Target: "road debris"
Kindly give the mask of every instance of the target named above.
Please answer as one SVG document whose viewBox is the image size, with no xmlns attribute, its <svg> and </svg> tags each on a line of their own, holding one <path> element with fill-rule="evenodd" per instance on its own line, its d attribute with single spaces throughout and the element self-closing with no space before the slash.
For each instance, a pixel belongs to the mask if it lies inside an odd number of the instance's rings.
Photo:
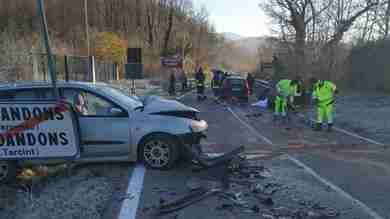
<svg viewBox="0 0 390 219">
<path fill-rule="evenodd" d="M 135 198 L 135 196 L 131 194 L 126 194 L 124 195 L 119 197 L 118 200 L 118 201 L 131 200 Z"/>
<path fill-rule="evenodd" d="M 266 206 L 272 206 L 274 205 L 274 201 L 273 200 L 270 196 L 266 196 L 261 194 L 254 194 L 254 197 L 258 199 L 260 203 Z"/>
<path fill-rule="evenodd" d="M 251 118 L 252 117 L 257 118 L 262 116 L 264 114 L 260 113 L 254 113 L 252 114 L 247 114 L 246 117 Z"/>
<path fill-rule="evenodd" d="M 159 215 L 161 215 L 171 213 L 180 210 L 198 202 L 199 202 L 213 195 L 214 195 L 221 190 L 218 189 L 196 189 L 198 190 L 190 191 L 190 193 L 176 199 L 172 201 L 168 201 L 160 202 L 160 204 L 155 210 L 154 214 L 158 216 Z"/>
<path fill-rule="evenodd" d="M 294 188 L 290 185 L 285 185 L 273 177 L 272 170 L 264 166 L 262 162 L 246 159 L 241 156 L 239 156 L 229 162 L 228 166 L 223 168 L 227 176 L 217 180 L 211 178 L 193 177 L 186 181 L 186 186 L 189 192 L 182 196 L 168 199 L 164 197 L 164 201 L 157 204 L 151 212 L 154 216 L 159 216 L 175 212 L 194 205 L 202 201 L 211 197 L 216 197 L 217 204 L 214 206 L 215 211 L 223 211 L 230 212 L 234 214 L 245 214 L 258 215 L 262 218 L 287 219 L 313 219 L 336 218 L 341 214 L 337 210 L 324 206 L 317 202 L 305 200 L 304 197 L 293 199 L 297 195 L 292 191 L 288 191 Z M 287 204 L 283 206 L 280 196 L 285 196 L 291 194 L 290 200 L 296 204 L 291 205 Z"/>
</svg>

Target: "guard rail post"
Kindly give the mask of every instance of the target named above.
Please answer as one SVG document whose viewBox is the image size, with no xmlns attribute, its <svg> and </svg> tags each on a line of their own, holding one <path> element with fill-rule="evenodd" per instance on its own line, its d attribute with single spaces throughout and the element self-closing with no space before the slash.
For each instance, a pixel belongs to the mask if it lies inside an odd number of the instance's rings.
<svg viewBox="0 0 390 219">
<path fill-rule="evenodd" d="M 65 81 L 68 82 L 69 80 L 69 70 L 68 61 L 68 57 L 66 54 L 64 57 L 64 65 L 65 77 Z"/>
</svg>

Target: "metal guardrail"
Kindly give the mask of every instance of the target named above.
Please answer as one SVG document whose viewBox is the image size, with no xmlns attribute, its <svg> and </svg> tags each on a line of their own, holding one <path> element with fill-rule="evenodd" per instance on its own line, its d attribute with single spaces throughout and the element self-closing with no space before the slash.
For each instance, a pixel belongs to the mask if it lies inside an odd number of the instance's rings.
<svg viewBox="0 0 390 219">
<path fill-rule="evenodd" d="M 261 86 L 266 88 L 270 88 L 271 87 L 269 82 L 264 80 L 257 79 L 256 78 L 255 83 Z"/>
</svg>

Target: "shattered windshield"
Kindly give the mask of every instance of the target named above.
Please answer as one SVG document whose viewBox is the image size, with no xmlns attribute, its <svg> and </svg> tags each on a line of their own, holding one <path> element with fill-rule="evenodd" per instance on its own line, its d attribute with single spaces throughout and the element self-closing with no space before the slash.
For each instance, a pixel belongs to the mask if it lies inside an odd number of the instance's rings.
<svg viewBox="0 0 390 219">
<path fill-rule="evenodd" d="M 100 89 L 107 94 L 117 99 L 121 102 L 127 105 L 131 106 L 132 109 L 139 107 L 142 107 L 143 105 L 142 103 L 137 96 L 133 95 L 129 95 L 125 90 L 121 90 L 113 87 L 109 87 L 107 86 L 105 87 L 101 87 Z"/>
</svg>

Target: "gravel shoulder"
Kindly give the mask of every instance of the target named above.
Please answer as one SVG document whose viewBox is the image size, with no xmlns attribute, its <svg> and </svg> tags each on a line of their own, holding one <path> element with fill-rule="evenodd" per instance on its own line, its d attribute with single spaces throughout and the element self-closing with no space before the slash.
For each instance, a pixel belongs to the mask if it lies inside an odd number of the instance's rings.
<svg viewBox="0 0 390 219">
<path fill-rule="evenodd" d="M 2 185 L 0 188 L 1 197 L 0 202 L 0 218 L 5 219 L 47 219 L 52 218 L 61 219 L 78 218 L 82 219 L 95 218 L 113 218 L 116 214 L 121 201 L 121 196 L 127 184 L 129 166 L 125 164 L 106 164 L 104 165 L 88 165 L 76 167 L 70 176 L 65 175 L 49 178 L 46 182 L 30 186 L 23 186 L 18 185 L 8 186 Z"/>
<path fill-rule="evenodd" d="M 386 144 L 390 142 L 390 95 L 376 93 L 368 94 L 360 94 L 356 93 L 345 96 L 341 96 L 337 99 L 336 112 L 336 121 L 341 126 L 352 130 L 360 134 L 365 135 Z"/>
</svg>

